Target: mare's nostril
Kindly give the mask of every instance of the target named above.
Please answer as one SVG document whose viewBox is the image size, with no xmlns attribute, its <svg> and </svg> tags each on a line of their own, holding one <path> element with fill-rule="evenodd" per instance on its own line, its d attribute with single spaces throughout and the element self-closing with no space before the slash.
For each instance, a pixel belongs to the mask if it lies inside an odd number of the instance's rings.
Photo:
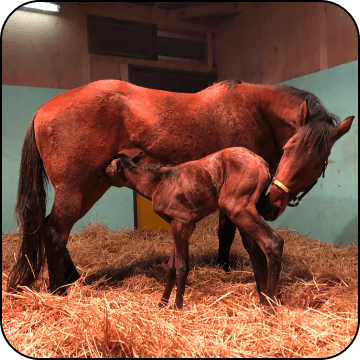
<svg viewBox="0 0 360 360">
<path fill-rule="evenodd" d="M 274 221 L 279 215 L 281 208 L 277 206 L 275 208 L 274 206 L 270 213 L 271 221 Z"/>
<path fill-rule="evenodd" d="M 280 207 L 276 206 L 272 206 L 271 208 L 267 209 L 264 210 L 260 215 L 267 221 L 273 221 L 277 219 L 280 213 L 281 209 Z"/>
</svg>

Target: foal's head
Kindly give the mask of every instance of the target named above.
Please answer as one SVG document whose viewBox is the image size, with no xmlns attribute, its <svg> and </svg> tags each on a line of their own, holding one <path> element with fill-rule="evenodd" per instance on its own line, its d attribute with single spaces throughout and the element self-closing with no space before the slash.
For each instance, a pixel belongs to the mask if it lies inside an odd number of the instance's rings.
<svg viewBox="0 0 360 360">
<path fill-rule="evenodd" d="M 138 187 L 145 188 L 147 183 L 149 188 L 162 179 L 164 174 L 171 175 L 176 172 L 161 164 L 153 164 L 155 160 L 151 158 L 142 151 L 133 156 L 123 153 L 117 154 L 105 169 L 105 176 L 107 180 L 112 186 L 121 187 L 129 187 L 138 191 Z M 141 159 L 143 159 L 141 166 L 138 164 Z"/>
<path fill-rule="evenodd" d="M 135 155 L 131 157 L 125 154 L 121 153 L 116 156 L 105 169 L 105 175 L 107 180 L 114 186 L 118 187 L 127 186 L 128 177 L 126 176 L 125 172 L 136 167 L 136 165 L 143 156 L 143 152 L 141 151 Z"/>
<path fill-rule="evenodd" d="M 265 220 L 273 221 L 283 213 L 287 205 L 296 206 L 303 196 L 296 198 L 297 194 L 301 192 L 307 193 L 317 181 L 321 174 L 324 174 L 332 147 L 336 141 L 349 131 L 354 117 L 350 116 L 337 126 L 333 126 L 331 123 L 314 121 L 310 122 L 300 129 L 286 144 L 283 149 L 284 152 L 279 164 L 272 186 L 266 196 L 265 206 L 261 214 Z M 289 204 L 293 199 L 294 203 Z"/>
</svg>

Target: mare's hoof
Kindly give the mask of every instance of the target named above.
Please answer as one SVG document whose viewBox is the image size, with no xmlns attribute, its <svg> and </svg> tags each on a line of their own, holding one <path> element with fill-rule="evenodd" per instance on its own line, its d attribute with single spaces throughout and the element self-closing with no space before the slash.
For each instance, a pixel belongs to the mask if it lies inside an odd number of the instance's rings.
<svg viewBox="0 0 360 360">
<path fill-rule="evenodd" d="M 179 310 L 183 309 L 183 304 L 178 304 L 178 306 L 175 302 L 174 306 L 174 310 Z"/>
<path fill-rule="evenodd" d="M 50 290 L 52 295 L 63 296 L 68 296 L 67 291 L 69 287 L 69 285 L 65 285 L 63 286 L 62 286 L 52 291 L 50 288 Z"/>
</svg>

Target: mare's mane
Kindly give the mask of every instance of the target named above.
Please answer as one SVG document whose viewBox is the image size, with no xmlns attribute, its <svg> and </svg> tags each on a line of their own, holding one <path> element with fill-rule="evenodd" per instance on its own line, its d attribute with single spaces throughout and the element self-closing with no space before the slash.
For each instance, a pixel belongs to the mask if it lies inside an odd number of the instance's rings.
<svg viewBox="0 0 360 360">
<path fill-rule="evenodd" d="M 239 80 L 226 80 L 213 84 L 216 86 L 221 86 L 226 85 L 227 87 L 226 91 L 227 90 L 232 90 L 237 84 L 241 84 L 242 82 Z"/>
<path fill-rule="evenodd" d="M 330 151 L 331 146 L 333 145 L 332 138 L 334 127 L 337 127 L 340 121 L 339 117 L 328 112 L 321 102 L 315 95 L 310 92 L 285 85 L 277 86 L 279 89 L 304 101 L 305 101 L 306 99 L 309 113 L 309 122 L 300 130 L 301 138 L 301 144 L 306 148 L 312 151 L 319 153 Z"/>
</svg>

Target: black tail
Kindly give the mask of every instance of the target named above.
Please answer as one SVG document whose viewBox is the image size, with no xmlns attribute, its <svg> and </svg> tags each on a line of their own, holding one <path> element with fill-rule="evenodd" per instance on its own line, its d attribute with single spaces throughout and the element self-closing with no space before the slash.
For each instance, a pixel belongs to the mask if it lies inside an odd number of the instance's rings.
<svg viewBox="0 0 360 360">
<path fill-rule="evenodd" d="M 26 135 L 22 151 L 22 155 L 20 167 L 19 182 L 15 213 L 19 228 L 22 234 L 22 240 L 20 249 L 16 263 L 12 269 L 9 276 L 7 286 L 7 291 L 16 290 L 18 286 L 31 286 L 37 278 L 44 263 L 44 248 L 41 239 L 41 233 L 45 223 L 46 203 L 46 187 L 48 180 L 35 140 L 34 122 L 35 114 Z"/>
</svg>

